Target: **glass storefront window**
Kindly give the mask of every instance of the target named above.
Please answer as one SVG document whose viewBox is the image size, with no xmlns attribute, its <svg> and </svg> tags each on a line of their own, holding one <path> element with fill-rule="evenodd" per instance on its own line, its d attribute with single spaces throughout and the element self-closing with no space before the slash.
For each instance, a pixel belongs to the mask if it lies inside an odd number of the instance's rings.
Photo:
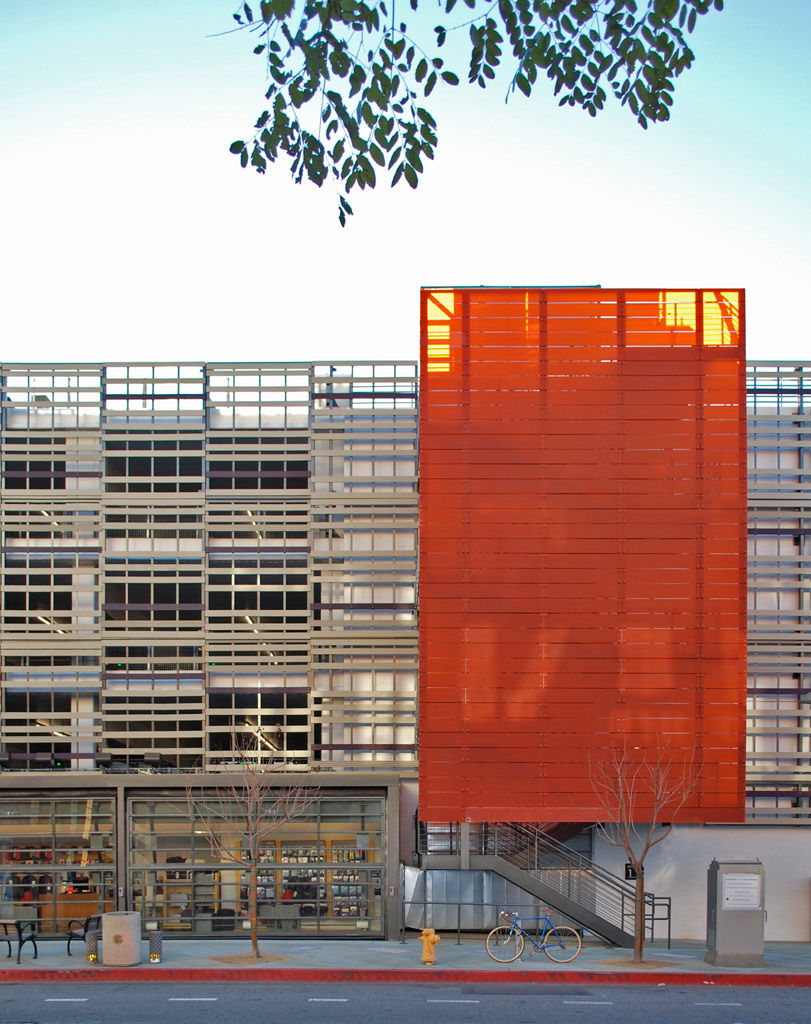
<svg viewBox="0 0 811 1024">
<path fill-rule="evenodd" d="M 383 933 L 383 839 L 384 801 L 382 797 L 354 799 L 319 795 L 295 820 L 281 824 L 263 837 L 257 870 L 257 903 L 260 935 L 360 934 L 379 935 Z M 248 919 L 250 871 L 248 854 L 241 854 L 246 839 L 227 823 L 237 819 L 238 803 L 226 804 L 216 838 L 229 853 L 218 855 L 201 822 L 191 822 L 185 801 L 134 799 L 129 804 L 130 880 L 133 909 L 141 911 L 143 922 L 154 922 L 163 932 L 184 931 L 197 935 L 242 932 Z"/>
<path fill-rule="evenodd" d="M 88 797 L 71 799 L 4 799 L 0 808 L 0 916 L 36 921 L 41 935 L 65 934 L 70 920 L 84 920 L 87 916 L 114 909 L 115 885 L 113 800 L 105 798 Z"/>
</svg>

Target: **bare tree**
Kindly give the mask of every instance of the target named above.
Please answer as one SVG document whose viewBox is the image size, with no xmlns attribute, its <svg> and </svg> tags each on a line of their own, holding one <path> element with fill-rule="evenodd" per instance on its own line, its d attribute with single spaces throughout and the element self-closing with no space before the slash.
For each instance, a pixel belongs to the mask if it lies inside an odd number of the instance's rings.
<svg viewBox="0 0 811 1024">
<path fill-rule="evenodd" d="M 697 786 L 701 775 L 701 766 L 696 764 L 694 751 L 679 760 L 670 748 L 657 744 L 655 755 L 624 745 L 620 748 L 611 748 L 601 757 L 589 756 L 589 775 L 592 787 L 605 814 L 605 821 L 598 823 L 598 829 L 609 844 L 623 849 L 635 874 L 634 962 L 642 962 L 645 933 L 645 896 L 644 863 L 650 849 L 665 839 L 672 831 L 678 814 Z M 646 818 L 646 823 L 638 823 L 638 816 Z M 645 810 L 638 810 L 641 803 Z"/>
<path fill-rule="evenodd" d="M 232 863 L 249 872 L 248 896 L 251 943 L 254 956 L 259 959 L 257 900 L 257 876 L 262 853 L 272 835 L 286 824 L 303 813 L 319 797 L 319 791 L 302 786 L 281 784 L 280 771 L 257 756 L 258 751 L 248 750 L 235 738 L 234 749 L 240 750 L 241 763 L 237 771 L 230 773 L 213 791 L 189 784 L 186 788 L 187 816 L 196 828 L 201 829 L 215 857 L 221 861 Z"/>
</svg>

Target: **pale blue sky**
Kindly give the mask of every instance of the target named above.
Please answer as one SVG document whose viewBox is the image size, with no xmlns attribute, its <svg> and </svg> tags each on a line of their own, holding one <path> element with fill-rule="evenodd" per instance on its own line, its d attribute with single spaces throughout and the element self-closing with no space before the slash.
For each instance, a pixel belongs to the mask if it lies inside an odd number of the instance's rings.
<svg viewBox="0 0 811 1024">
<path fill-rule="evenodd" d="M 441 138 L 436 161 L 417 190 L 383 185 L 352 200 L 357 215 L 341 230 L 331 187 L 292 186 L 285 167 L 272 168 L 264 178 L 239 168 L 227 145 L 247 132 L 262 107 L 264 71 L 244 33 L 213 37 L 233 25 L 228 0 L 141 0 L 130 4 L 93 0 L 3 0 L 0 4 L 0 186 L 4 198 L 0 250 L 2 360 L 54 360 L 416 358 L 420 284 L 601 284 L 605 286 L 746 287 L 749 356 L 761 359 L 811 359 L 804 309 L 809 287 L 811 109 L 811 0 L 727 0 L 727 11 L 702 18 L 692 40 L 698 63 L 678 83 L 672 121 L 644 132 L 618 107 L 593 120 L 581 111 L 562 110 L 543 86 L 529 101 L 517 95 L 505 108 L 503 86 L 486 93 L 466 86 L 434 97 Z"/>
</svg>

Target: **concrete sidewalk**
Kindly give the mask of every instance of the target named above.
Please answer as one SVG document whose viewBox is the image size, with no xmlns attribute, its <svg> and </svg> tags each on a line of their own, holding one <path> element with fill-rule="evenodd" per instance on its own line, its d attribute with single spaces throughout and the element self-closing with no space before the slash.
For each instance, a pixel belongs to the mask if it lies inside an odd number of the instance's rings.
<svg viewBox="0 0 811 1024">
<path fill-rule="evenodd" d="M 142 945 L 143 962 L 136 967 L 120 968 L 88 963 L 82 943 L 73 943 L 73 956 L 67 957 L 65 940 L 39 940 L 39 957 L 34 961 L 31 943 L 24 945 L 21 966 L 16 965 L 16 940 L 10 960 L 0 956 L 0 982 L 66 981 L 279 982 L 341 981 L 463 983 L 488 982 L 667 984 L 706 984 L 783 985 L 811 987 L 811 943 L 766 943 L 764 969 L 711 967 L 704 962 L 705 943 L 678 941 L 669 951 L 661 942 L 646 946 L 644 964 L 633 965 L 630 950 L 607 947 L 593 940 L 584 943 L 580 956 L 570 964 L 555 964 L 540 952 L 508 965 L 493 962 L 486 953 L 483 935 L 463 935 L 459 945 L 455 933 L 442 934 L 435 966 L 421 963 L 422 945 L 416 933 L 408 932 L 405 943 L 368 940 L 260 939 L 260 952 L 270 959 L 257 963 L 245 962 L 251 943 L 243 939 L 196 940 L 172 938 L 164 941 L 161 963 L 150 964 L 146 940 Z"/>
</svg>

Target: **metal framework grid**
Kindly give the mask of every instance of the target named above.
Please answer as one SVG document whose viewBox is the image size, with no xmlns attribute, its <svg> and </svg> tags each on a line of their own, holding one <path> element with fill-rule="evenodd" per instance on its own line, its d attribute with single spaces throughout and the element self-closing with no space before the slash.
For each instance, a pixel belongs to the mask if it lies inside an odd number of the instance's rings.
<svg viewBox="0 0 811 1024">
<path fill-rule="evenodd" d="M 125 762 L 215 768 L 233 763 L 235 734 L 262 755 L 294 766 L 389 768 L 415 765 L 416 680 L 417 381 L 414 363 L 350 364 L 79 364 L 2 366 L 0 526 L 2 530 L 0 653 L 2 660 L 0 742 L 15 768 L 93 768 L 97 752 Z"/>
<path fill-rule="evenodd" d="M 748 364 L 749 452 L 749 666 L 747 743 L 747 815 L 748 819 L 802 824 L 811 820 L 811 365 L 753 361 Z"/>
<path fill-rule="evenodd" d="M 658 743 L 704 764 L 699 786 L 681 815 L 687 821 L 742 821 L 744 804 L 745 560 L 746 507 L 743 292 L 728 290 L 490 289 L 427 289 L 422 295 L 420 495 L 420 814 L 422 821 L 585 821 L 600 816 L 588 776 L 589 757 L 617 744 L 656 756 Z M 636 808 L 642 817 L 650 807 L 641 795 Z"/>
</svg>

